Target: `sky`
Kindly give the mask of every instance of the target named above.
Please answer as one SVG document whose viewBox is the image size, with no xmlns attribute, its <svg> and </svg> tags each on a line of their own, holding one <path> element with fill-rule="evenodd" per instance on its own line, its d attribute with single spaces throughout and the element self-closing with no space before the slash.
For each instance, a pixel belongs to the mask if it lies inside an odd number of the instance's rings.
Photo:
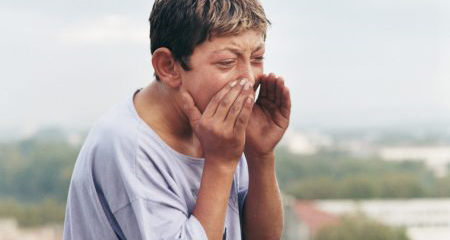
<svg viewBox="0 0 450 240">
<path fill-rule="evenodd" d="M 291 91 L 292 103 L 292 124 L 293 128 L 310 127 L 332 127 L 341 128 L 404 125 L 440 126 L 450 123 L 450 2 L 446 0 L 308 0 L 285 1 L 263 0 L 262 4 L 272 24 L 269 30 L 266 45 L 265 70 L 283 76 Z M 153 79 L 153 71 L 150 64 L 148 19 L 153 1 L 85 0 L 43 0 L 39 1 L 23 0 L 0 0 L 0 129 L 36 129 L 43 126 L 56 125 L 67 127 L 89 127 L 106 111 L 133 91 L 150 83 Z"/>
</svg>

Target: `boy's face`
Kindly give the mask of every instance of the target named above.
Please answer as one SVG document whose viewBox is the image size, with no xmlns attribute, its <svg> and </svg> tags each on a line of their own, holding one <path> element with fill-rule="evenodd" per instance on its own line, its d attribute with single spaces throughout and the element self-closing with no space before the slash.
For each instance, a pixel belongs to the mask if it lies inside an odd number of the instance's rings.
<svg viewBox="0 0 450 240">
<path fill-rule="evenodd" d="M 250 30 L 234 36 L 218 37 L 212 38 L 195 47 L 194 51 L 189 60 L 190 71 L 181 70 L 181 75 L 183 87 L 191 94 L 199 110 L 203 112 L 211 99 L 215 94 L 227 84 L 235 80 L 244 78 L 253 83 L 256 89 L 258 79 L 263 73 L 264 39 L 261 33 Z"/>
</svg>

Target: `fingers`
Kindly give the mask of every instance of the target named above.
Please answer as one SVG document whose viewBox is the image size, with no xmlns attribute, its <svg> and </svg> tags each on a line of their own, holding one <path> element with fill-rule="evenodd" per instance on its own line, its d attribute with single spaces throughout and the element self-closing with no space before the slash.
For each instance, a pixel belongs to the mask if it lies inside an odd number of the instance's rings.
<svg viewBox="0 0 450 240">
<path fill-rule="evenodd" d="M 226 94 L 225 95 L 218 104 L 216 113 L 215 113 L 214 117 L 218 117 L 216 118 L 220 120 L 225 120 L 225 119 L 229 112 L 231 107 L 234 103 L 241 92 L 242 89 L 248 90 L 250 87 L 247 80 L 245 79 L 241 79 L 238 84 L 237 84 Z"/>
<path fill-rule="evenodd" d="M 278 77 L 280 78 L 276 79 L 275 86 L 275 104 L 278 108 L 279 107 L 281 106 L 283 91 L 285 87 L 284 86 L 284 79 L 282 77 Z"/>
<path fill-rule="evenodd" d="M 274 80 L 275 92 L 275 97 L 274 102 L 275 106 L 279 109 L 284 118 L 289 118 L 291 106 L 290 93 L 289 89 L 284 85 L 284 79 L 281 77 L 277 77 L 274 75 L 275 76 Z"/>
<path fill-rule="evenodd" d="M 235 126 L 236 120 L 242 113 L 244 111 L 249 110 L 244 108 L 248 99 L 250 99 L 250 105 L 253 105 L 254 99 L 252 84 L 249 82 L 242 90 L 239 95 L 230 108 L 226 117 L 225 121 L 230 125 L 233 127 Z"/>
<path fill-rule="evenodd" d="M 187 91 L 183 91 L 181 94 L 184 103 L 182 109 L 185 114 L 188 118 L 191 125 L 191 127 L 195 128 L 197 124 L 201 117 L 201 114 L 198 108 L 196 107 L 192 97 Z"/>
<path fill-rule="evenodd" d="M 279 109 L 284 116 L 288 117 L 290 112 L 291 104 L 290 96 L 288 88 L 285 85 L 283 78 L 272 73 L 268 75 L 263 75 L 261 78 L 261 83 L 260 94 L 258 98 L 258 104 L 262 105 L 266 109 L 271 111 Z"/>
<path fill-rule="evenodd" d="M 260 83 L 260 89 L 259 96 L 263 97 L 267 97 L 267 85 L 265 80 L 267 77 L 268 76 L 264 74 L 261 78 Z"/>
<path fill-rule="evenodd" d="M 291 106 L 290 93 L 289 89 L 285 86 L 283 78 L 273 75 L 273 78 L 269 78 L 268 81 L 273 81 L 274 91 L 274 98 L 273 100 L 269 100 L 267 104 L 268 108 L 272 107 L 279 110 L 281 114 L 284 118 L 289 119 Z M 267 85 L 270 86 L 270 84 Z"/>
<path fill-rule="evenodd" d="M 285 87 L 282 92 L 281 103 L 280 109 L 282 116 L 288 119 L 290 118 L 291 105 L 290 92 L 288 88 L 286 87 Z"/>
<path fill-rule="evenodd" d="M 275 84 L 276 79 L 277 81 L 277 76 L 276 78 L 275 74 L 271 73 L 271 75 L 270 73 L 267 79 L 266 77 L 267 91 L 267 99 L 268 97 L 269 101 L 274 101 L 275 99 L 276 93 Z"/>
<path fill-rule="evenodd" d="M 234 131 L 237 133 L 244 133 L 251 115 L 254 102 L 254 97 L 251 95 L 249 96 L 245 94 L 241 94 L 246 96 L 243 99 L 242 108 L 238 115 L 234 116 L 236 119 L 234 122 Z"/>
<path fill-rule="evenodd" d="M 216 112 L 219 105 L 222 100 L 229 92 L 231 90 L 235 87 L 238 86 L 239 81 L 237 80 L 235 80 L 228 84 L 227 84 L 213 97 L 212 98 L 208 104 L 203 114 L 208 117 L 212 117 Z"/>
<path fill-rule="evenodd" d="M 262 75 L 260 83 L 261 81 L 260 96 L 263 98 L 265 98 L 270 101 L 275 101 L 276 97 L 276 83 L 278 79 L 278 77 L 273 73 L 271 73 L 267 75 Z"/>
</svg>

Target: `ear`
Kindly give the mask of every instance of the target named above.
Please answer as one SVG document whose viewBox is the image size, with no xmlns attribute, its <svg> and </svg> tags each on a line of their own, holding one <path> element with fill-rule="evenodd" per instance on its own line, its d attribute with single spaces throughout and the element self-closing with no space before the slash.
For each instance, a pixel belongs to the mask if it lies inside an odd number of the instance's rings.
<svg viewBox="0 0 450 240">
<path fill-rule="evenodd" d="M 156 49 L 152 55 L 152 63 L 154 71 L 162 82 L 173 88 L 178 88 L 181 84 L 181 79 L 180 75 L 177 61 L 173 57 L 171 51 L 166 47 Z"/>
</svg>

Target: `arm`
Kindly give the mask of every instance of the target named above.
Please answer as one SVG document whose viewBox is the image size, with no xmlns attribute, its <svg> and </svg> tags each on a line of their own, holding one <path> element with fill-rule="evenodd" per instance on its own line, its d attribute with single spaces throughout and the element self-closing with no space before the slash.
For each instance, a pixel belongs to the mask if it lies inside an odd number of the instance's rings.
<svg viewBox="0 0 450 240">
<path fill-rule="evenodd" d="M 244 233 L 245 239 L 263 239 L 265 240 L 280 239 L 283 227 L 283 212 L 280 192 L 276 177 L 274 159 L 275 161 L 273 153 L 264 159 L 257 160 L 268 164 L 257 166 L 253 165 L 249 165 L 249 187 L 244 207 Z M 249 157 L 249 163 L 255 161 Z"/>
<path fill-rule="evenodd" d="M 290 97 L 289 90 L 284 85 L 283 79 L 272 74 L 262 76 L 260 94 L 253 110 L 246 132 L 246 139 L 245 154 L 247 158 L 249 177 L 249 183 L 247 195 L 244 206 L 243 228 L 245 239 L 250 240 L 258 239 L 269 240 L 281 239 L 283 224 L 283 212 L 280 191 L 277 182 L 275 170 L 275 157 L 274 151 L 275 147 L 282 137 L 288 126 L 290 113 Z"/>
<path fill-rule="evenodd" d="M 222 237 L 226 212 L 229 195 L 230 192 L 234 174 L 234 168 L 221 168 L 214 165 L 207 161 L 206 160 L 204 168 L 199 193 L 197 199 L 196 206 L 193 213 L 201 223 L 205 230 L 208 236 L 208 239 L 221 239 Z"/>
<path fill-rule="evenodd" d="M 235 170 L 238 164 L 243 152 L 245 140 L 245 131 L 254 101 L 253 100 L 252 84 L 242 80 L 239 85 L 235 82 L 228 84 L 213 97 L 202 115 L 198 109 L 197 109 L 192 98 L 186 91 L 183 95 L 185 104 L 184 110 L 196 135 L 197 135 L 202 145 L 205 158 L 205 163 L 202 178 L 195 208 L 193 214 L 199 221 L 205 230 L 209 240 L 221 240 L 223 231 L 228 200 Z"/>
</svg>

